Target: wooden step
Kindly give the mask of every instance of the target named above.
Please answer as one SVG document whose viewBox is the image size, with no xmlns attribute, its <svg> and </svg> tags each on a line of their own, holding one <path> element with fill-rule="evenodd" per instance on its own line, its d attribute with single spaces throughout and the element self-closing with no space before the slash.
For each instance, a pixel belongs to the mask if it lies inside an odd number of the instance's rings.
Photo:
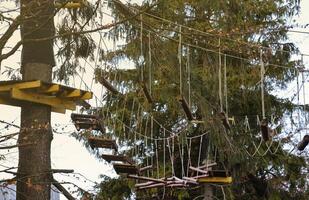
<svg viewBox="0 0 309 200">
<path fill-rule="evenodd" d="M 91 130 L 102 131 L 100 132 L 105 133 L 105 129 L 102 121 L 102 117 L 96 116 L 98 115 L 94 115 L 78 114 L 72 113 L 71 116 L 71 118 L 75 126 L 78 131 L 82 129 Z"/>
<path fill-rule="evenodd" d="M 178 101 L 179 101 L 185 113 L 188 120 L 191 121 L 194 119 L 193 115 L 190 108 L 189 107 L 189 106 L 185 98 L 181 96 L 179 98 L 178 96 Z"/>
<path fill-rule="evenodd" d="M 117 94 L 119 94 L 119 91 L 107 81 L 104 77 L 100 77 L 99 82 L 100 83 L 107 89 L 111 92 L 116 95 Z"/>
<path fill-rule="evenodd" d="M 102 154 L 101 157 L 105 160 L 110 163 L 111 162 L 121 162 L 128 163 L 133 165 L 134 164 L 133 160 L 124 155 L 116 155 L 106 154 Z"/>
<path fill-rule="evenodd" d="M 116 151 L 118 150 L 118 147 L 115 140 L 111 139 L 103 138 L 94 137 L 90 137 L 89 136 L 88 141 L 92 149 L 97 148 L 103 148 L 112 149 Z"/>
<path fill-rule="evenodd" d="M 270 133 L 267 120 L 263 119 L 261 122 L 260 129 L 261 129 L 262 137 L 264 141 L 268 141 L 270 137 Z"/>
<path fill-rule="evenodd" d="M 143 92 L 149 104 L 152 104 L 153 102 L 152 96 L 151 95 L 145 83 L 143 83 L 142 86 Z"/>
<path fill-rule="evenodd" d="M 139 174 L 139 170 L 137 166 L 135 165 L 130 164 L 126 163 L 115 163 L 113 164 L 114 170 L 115 170 L 117 174 Z"/>
<path fill-rule="evenodd" d="M 299 151 L 303 151 L 305 149 L 309 142 L 309 135 L 305 135 L 303 138 L 303 140 L 299 142 L 298 146 L 297 147 Z"/>
</svg>

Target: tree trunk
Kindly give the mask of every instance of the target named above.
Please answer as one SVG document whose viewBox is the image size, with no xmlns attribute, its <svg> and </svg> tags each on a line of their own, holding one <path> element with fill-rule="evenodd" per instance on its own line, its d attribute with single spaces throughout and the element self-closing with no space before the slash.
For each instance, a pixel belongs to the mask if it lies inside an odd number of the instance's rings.
<svg viewBox="0 0 309 200">
<path fill-rule="evenodd" d="M 206 184 L 204 187 L 204 199 L 202 200 L 213 200 L 213 190 L 211 185 Z"/>
<path fill-rule="evenodd" d="M 18 144 L 29 143 L 33 145 L 19 147 L 19 159 L 17 179 L 17 200 L 50 200 L 50 190 L 52 178 L 52 174 L 50 173 L 51 167 L 50 150 L 52 138 L 51 121 L 51 107 L 32 103 L 29 103 L 22 106 L 21 113 L 21 128 L 18 140 Z M 27 40 L 32 40 L 52 37 L 54 34 L 54 25 L 53 18 L 54 14 L 53 1 L 47 0 L 21 0 L 21 14 L 22 18 L 21 33 L 21 37 L 24 41 L 23 45 L 21 63 L 22 63 L 21 70 L 24 81 L 31 80 L 39 80 L 51 82 L 52 78 L 52 68 L 54 65 L 53 40 L 49 40 L 31 41 L 27 42 Z"/>
</svg>

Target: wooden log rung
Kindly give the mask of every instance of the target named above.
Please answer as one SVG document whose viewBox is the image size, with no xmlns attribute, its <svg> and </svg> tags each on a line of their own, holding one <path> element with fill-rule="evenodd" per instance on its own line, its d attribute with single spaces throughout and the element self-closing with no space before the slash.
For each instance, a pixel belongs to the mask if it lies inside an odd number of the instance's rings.
<svg viewBox="0 0 309 200">
<path fill-rule="evenodd" d="M 162 187 L 166 185 L 162 183 L 157 183 L 155 184 L 149 185 L 147 186 L 137 187 L 137 190 L 141 190 L 150 189 L 161 187 Z"/>
<path fill-rule="evenodd" d="M 115 163 L 113 164 L 114 170 L 115 170 L 117 174 L 139 174 L 139 170 L 137 166 L 135 165 L 124 163 Z"/>
<path fill-rule="evenodd" d="M 261 123 L 260 127 L 262 135 L 262 137 L 264 141 L 268 141 L 270 136 L 269 128 L 268 126 L 268 122 L 266 120 L 262 120 Z"/>
<path fill-rule="evenodd" d="M 188 103 L 187 102 L 184 97 L 178 97 L 178 101 L 179 101 L 185 113 L 188 120 L 191 121 L 194 119 L 193 115 L 190 108 L 189 107 Z"/>
<path fill-rule="evenodd" d="M 113 86 L 103 77 L 102 76 L 99 80 L 100 83 L 107 89 L 114 94 L 119 94 L 119 91 Z"/>
<path fill-rule="evenodd" d="M 128 163 L 132 165 L 135 163 L 132 160 L 126 156 L 122 155 L 114 155 L 106 154 L 102 154 L 101 157 L 105 160 L 110 163 L 111 162 L 123 162 Z"/>
<path fill-rule="evenodd" d="M 133 175 L 129 175 L 126 177 L 134 179 L 147 181 L 152 182 L 161 183 L 165 183 L 165 181 L 160 179 L 156 179 L 148 177 L 140 176 Z"/>
<path fill-rule="evenodd" d="M 220 115 L 222 123 L 226 130 L 229 131 L 231 128 L 231 126 L 230 126 L 228 118 L 224 112 L 221 112 Z"/>
<path fill-rule="evenodd" d="M 140 172 L 142 173 L 143 172 L 153 169 L 153 167 L 154 166 L 150 165 L 148 166 L 147 166 L 140 168 Z"/>
<path fill-rule="evenodd" d="M 118 149 L 118 147 L 115 140 L 111 139 L 101 138 L 94 137 L 90 137 L 89 136 L 88 141 L 92 149 L 97 148 L 103 148 L 114 149 L 116 152 Z"/>
<path fill-rule="evenodd" d="M 309 142 L 309 135 L 305 135 L 303 138 L 303 140 L 299 142 L 298 146 L 297 147 L 299 151 L 303 151 L 305 149 Z"/>
<path fill-rule="evenodd" d="M 143 83 L 142 86 L 143 92 L 149 104 L 152 104 L 153 102 L 152 96 L 151 95 L 145 83 Z"/>
</svg>

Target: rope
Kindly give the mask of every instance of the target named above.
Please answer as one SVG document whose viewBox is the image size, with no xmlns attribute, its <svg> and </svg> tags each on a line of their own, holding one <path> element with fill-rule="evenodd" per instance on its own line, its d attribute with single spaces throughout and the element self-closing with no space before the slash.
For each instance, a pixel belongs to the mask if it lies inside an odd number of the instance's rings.
<svg viewBox="0 0 309 200">
<path fill-rule="evenodd" d="M 221 78 L 222 80 L 221 74 L 222 69 L 220 68 L 222 68 L 221 64 L 222 66 L 221 55 L 221 40 L 219 37 L 219 46 L 218 61 L 218 75 L 219 87 L 218 85 L 219 89 L 219 98 L 220 108 L 220 112 L 223 112 L 222 94 L 222 82 Z"/>
<path fill-rule="evenodd" d="M 180 138 L 178 137 L 179 142 L 178 140 L 178 146 L 180 158 L 181 164 L 182 173 L 182 177 L 186 176 L 185 175 L 184 168 L 184 162 L 183 155 L 184 157 L 183 150 L 183 138 L 181 138 L 182 142 L 181 140 L 181 145 L 180 142 Z"/>
<path fill-rule="evenodd" d="M 201 154 L 202 148 L 203 136 L 201 136 L 200 139 L 199 153 L 198 156 L 198 167 L 200 167 Z M 197 171 L 197 176 L 199 174 Z"/>
<path fill-rule="evenodd" d="M 187 177 L 189 177 L 189 168 L 191 165 L 191 150 L 192 138 L 189 138 L 189 143 L 187 143 L 188 155 L 187 171 Z"/>
<path fill-rule="evenodd" d="M 141 50 L 140 54 L 140 58 L 141 60 L 140 59 L 141 69 L 141 82 L 145 81 L 144 80 L 144 74 L 143 59 L 143 17 L 141 13 L 140 18 L 140 52 Z"/>
<path fill-rule="evenodd" d="M 191 62 L 190 57 L 190 47 L 187 47 L 187 71 L 188 75 L 187 73 L 188 90 L 188 102 L 190 109 L 191 107 L 191 71 L 190 60 Z"/>
<path fill-rule="evenodd" d="M 151 96 L 152 92 L 152 61 L 151 46 L 151 34 L 149 31 L 148 36 L 149 41 L 148 39 L 149 50 L 148 52 L 149 62 L 148 60 L 149 64 L 149 92 Z"/>
<path fill-rule="evenodd" d="M 261 95 L 262 111 L 262 116 L 264 120 L 265 118 L 265 109 L 264 94 L 264 79 L 265 71 L 263 59 L 263 52 L 261 48 L 260 53 L 260 63 L 261 67 L 260 71 L 261 79 Z"/>
<path fill-rule="evenodd" d="M 166 146 L 166 141 L 164 138 L 163 143 L 163 167 L 164 171 L 163 172 L 165 178 L 166 176 L 166 169 L 165 165 L 166 161 L 166 148 L 165 150 Z M 166 133 L 164 128 L 163 131 L 163 137 L 166 138 Z"/>
<path fill-rule="evenodd" d="M 179 37 L 179 41 L 178 52 L 179 70 L 179 78 L 180 83 L 179 85 L 180 93 L 181 97 L 183 93 L 182 86 L 183 88 L 182 83 L 182 36 L 181 31 L 182 27 L 180 25 L 179 28 L 180 33 Z"/>
<path fill-rule="evenodd" d="M 158 151 L 158 142 L 159 141 L 155 140 L 156 152 L 156 163 L 157 167 L 156 165 L 157 171 L 157 177 L 159 180 L 159 170 L 160 172 L 159 168 L 159 164 Z"/>
<path fill-rule="evenodd" d="M 224 88 L 225 104 L 225 111 L 227 118 L 228 116 L 228 103 L 227 88 L 227 62 L 226 55 L 224 55 Z"/>
</svg>

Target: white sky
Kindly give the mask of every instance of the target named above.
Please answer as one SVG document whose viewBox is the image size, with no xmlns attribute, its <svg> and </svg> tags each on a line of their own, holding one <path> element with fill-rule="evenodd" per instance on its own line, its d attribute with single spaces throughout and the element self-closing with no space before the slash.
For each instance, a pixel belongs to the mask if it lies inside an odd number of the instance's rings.
<svg viewBox="0 0 309 200">
<path fill-rule="evenodd" d="M 85 183 L 83 179 L 77 181 L 76 177 L 70 178 L 60 175 L 55 176 L 59 181 L 66 180 L 71 180 L 85 189 L 91 189 L 93 185 L 91 181 L 99 181 L 99 175 L 102 174 L 110 176 L 116 176 L 111 166 L 102 161 L 98 160 L 85 149 L 81 143 L 70 137 L 68 133 L 63 134 L 54 134 L 54 139 L 52 143 L 52 168 L 73 169 L 78 173 L 82 174 L 88 178 Z M 19 125 L 20 121 L 20 109 L 15 107 L 0 105 L 0 120 L 4 120 Z M 75 130 L 70 120 L 70 116 L 71 112 L 68 111 L 66 115 L 53 113 L 52 116 L 52 124 L 60 124 L 61 127 L 67 126 L 63 132 L 71 132 Z M 309 54 L 309 34 L 304 34 L 292 33 L 294 34 L 289 34 L 291 39 L 300 49 L 302 53 Z M 10 166 L 17 166 L 17 155 L 16 148 L 8 151 L 0 151 L 1 154 L 7 154 L 7 160 L 0 163 L 0 170 L 2 169 L 1 165 Z M 302 11 L 300 16 L 296 18 L 297 22 L 300 24 L 304 24 L 309 23 L 309 1 L 302 0 L 301 7 Z M 20 58 L 19 52 L 18 52 L 9 59 L 3 62 L 1 72 L 3 72 L 5 66 L 9 66 L 15 68 L 20 64 L 17 62 Z M 90 85 L 92 77 L 92 69 L 88 67 L 88 71 L 84 77 L 85 81 Z M 16 132 L 18 129 L 11 129 L 7 131 L 2 129 L 4 126 L 0 124 L 0 133 L 7 133 Z M 93 90 L 99 97 L 101 93 L 101 86 L 94 85 Z M 16 42 L 19 36 L 18 32 L 10 42 L 12 43 Z M 309 57 L 305 57 L 305 61 L 307 69 L 309 68 Z M 0 179 L 10 177 L 6 174 L 0 173 Z M 8 6 L 15 6 L 11 3 L 3 3 L 0 7 L 4 5 Z M 0 73 L 0 80 L 4 80 L 4 76 Z M 95 106 L 96 104 L 93 100 L 91 105 Z M 307 95 L 309 94 L 309 90 L 307 89 Z M 308 83 L 305 87 L 308 88 Z M 79 86 L 79 83 L 75 84 Z M 62 199 L 66 199 L 63 196 Z M 308 27 L 307 31 L 309 31 Z"/>
</svg>

